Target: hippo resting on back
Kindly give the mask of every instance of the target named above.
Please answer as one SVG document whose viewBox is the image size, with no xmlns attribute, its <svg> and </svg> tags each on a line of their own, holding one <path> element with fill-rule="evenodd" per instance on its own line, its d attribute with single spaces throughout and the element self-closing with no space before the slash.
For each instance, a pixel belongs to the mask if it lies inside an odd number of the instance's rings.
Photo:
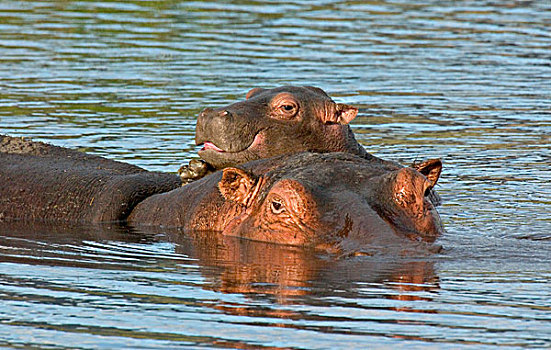
<svg viewBox="0 0 551 350">
<path fill-rule="evenodd" d="M 284 86 L 272 89 L 254 88 L 247 93 L 246 100 L 216 109 L 207 108 L 199 114 L 196 130 L 196 144 L 205 146 L 199 151 L 199 155 L 205 162 L 192 161 L 189 165 L 181 168 L 179 172 L 184 184 L 193 181 L 216 169 L 232 166 L 259 159 L 307 151 L 323 153 L 328 152 L 345 152 L 371 160 L 375 157 L 368 153 L 356 140 L 349 124 L 357 115 L 358 109 L 349 105 L 335 102 L 321 89 L 310 86 Z M 434 182 L 440 176 L 435 170 L 441 168 L 433 166 L 434 161 L 440 165 L 440 160 L 431 160 L 413 165 L 417 170 Z M 403 167 L 395 162 L 381 160 L 390 168 L 399 169 Z M 431 199 L 435 205 L 439 203 L 439 197 L 431 190 Z"/>
<path fill-rule="evenodd" d="M 262 158 L 267 158 L 279 155 L 306 151 L 317 152 L 345 152 L 364 157 L 367 152 L 356 140 L 348 124 L 357 116 L 358 109 L 352 106 L 335 102 L 321 89 L 314 87 L 285 86 L 273 89 L 264 89 L 256 88 L 249 91 L 246 96 L 246 100 L 216 109 L 207 108 L 200 113 L 197 122 L 195 139 L 197 144 L 203 144 L 204 148 L 199 153 L 200 157 L 218 169 Z"/>
<path fill-rule="evenodd" d="M 425 195 L 435 184 L 413 168 L 395 168 L 376 158 L 367 159 L 344 153 L 301 153 L 254 161 L 238 167 L 230 167 L 181 188 L 178 175 L 146 171 L 138 167 L 46 144 L 8 137 L 0 137 L 0 216 L 5 220 L 89 222 L 93 223 L 119 221 L 135 225 L 158 225 L 182 228 L 188 230 L 207 230 L 250 239 L 284 244 L 312 246 L 325 248 L 364 245 L 382 246 L 410 240 L 432 242 L 441 234 L 442 228 L 438 214 Z"/>
</svg>

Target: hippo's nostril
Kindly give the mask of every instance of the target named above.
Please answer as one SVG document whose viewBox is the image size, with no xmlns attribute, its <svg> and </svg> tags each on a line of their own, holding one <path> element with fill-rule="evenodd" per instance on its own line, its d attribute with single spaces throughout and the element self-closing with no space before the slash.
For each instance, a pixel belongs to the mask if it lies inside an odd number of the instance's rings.
<svg viewBox="0 0 551 350">
<path fill-rule="evenodd" d="M 208 113 L 212 112 L 212 108 L 206 108 L 202 110 L 199 114 L 200 117 L 205 117 Z"/>
</svg>

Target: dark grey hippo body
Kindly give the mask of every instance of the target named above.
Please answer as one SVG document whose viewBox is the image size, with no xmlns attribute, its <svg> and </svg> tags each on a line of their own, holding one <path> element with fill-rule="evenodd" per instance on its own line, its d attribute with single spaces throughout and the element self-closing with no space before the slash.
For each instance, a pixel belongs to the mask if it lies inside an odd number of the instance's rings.
<svg viewBox="0 0 551 350">
<path fill-rule="evenodd" d="M 0 217 L 5 219 L 40 220 L 46 221 L 59 220 L 74 222 L 107 222 L 125 220 L 137 203 L 156 193 L 166 192 L 178 187 L 181 183 L 177 175 L 147 171 L 139 167 L 72 150 L 43 143 L 0 135 Z"/>
</svg>

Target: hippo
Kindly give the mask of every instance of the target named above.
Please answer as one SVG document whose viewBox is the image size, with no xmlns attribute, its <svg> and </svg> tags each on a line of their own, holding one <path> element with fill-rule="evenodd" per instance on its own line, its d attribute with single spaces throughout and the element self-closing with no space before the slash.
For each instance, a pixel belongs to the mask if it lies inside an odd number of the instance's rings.
<svg viewBox="0 0 551 350">
<path fill-rule="evenodd" d="M 329 251 L 367 245 L 372 247 L 394 245 L 408 241 L 432 243 L 443 231 L 439 215 L 426 194 L 436 184 L 414 168 L 397 168 L 375 157 L 368 159 L 347 153 L 318 153 L 306 152 L 261 159 L 234 167 L 229 167 L 182 187 L 178 175 L 150 171 L 134 166 L 60 147 L 5 136 L 0 138 L 0 217 L 4 220 L 80 222 L 85 223 L 121 222 L 133 226 L 173 227 L 272 243 L 299 246 L 308 246 Z M 438 175 L 442 164 L 435 161 L 431 166 Z"/>
<path fill-rule="evenodd" d="M 331 152 L 344 152 L 371 160 L 375 157 L 368 153 L 356 140 L 349 124 L 358 114 L 358 108 L 342 103 L 335 103 L 326 92 L 319 88 L 311 86 L 284 86 L 271 89 L 252 88 L 246 95 L 246 100 L 215 109 L 206 108 L 199 115 L 197 121 L 195 143 L 204 147 L 197 153 L 203 161 L 194 159 L 187 165 L 180 168 L 179 173 L 184 184 L 202 177 L 215 170 L 237 165 L 254 160 L 307 151 L 320 153 Z M 431 181 L 435 182 L 439 175 L 430 161 L 413 164 L 413 166 Z M 440 197 L 432 190 L 430 196 L 434 204 L 440 204 Z M 385 161 L 388 167 L 403 168 L 400 164 L 390 161 Z"/>
<path fill-rule="evenodd" d="M 111 160 L 65 148 L 19 138 L 0 135 L 0 219 L 14 218 L 29 221 L 38 220 L 45 221 L 86 222 L 93 223 L 118 221 L 127 217 L 135 206 L 145 198 L 157 193 L 169 191 L 181 185 L 177 175 L 157 172 L 151 172 L 136 166 Z"/>
<path fill-rule="evenodd" d="M 363 157 L 367 152 L 356 140 L 352 131 L 348 124 L 357 116 L 358 109 L 349 105 L 335 102 L 321 89 L 310 86 L 301 87 L 293 86 L 285 86 L 272 89 L 254 88 L 247 93 L 245 101 L 237 102 L 225 107 L 215 109 L 207 108 L 200 113 L 197 121 L 195 141 L 197 145 L 205 145 L 198 155 L 216 169 L 235 165 L 262 158 L 267 158 L 283 154 L 307 151 L 316 152 L 346 152 Z"/>
</svg>

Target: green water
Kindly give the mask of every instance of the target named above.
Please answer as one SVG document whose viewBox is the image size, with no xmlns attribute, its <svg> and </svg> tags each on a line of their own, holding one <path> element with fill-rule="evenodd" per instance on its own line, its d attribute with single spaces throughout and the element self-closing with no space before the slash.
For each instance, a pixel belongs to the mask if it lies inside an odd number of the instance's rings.
<svg viewBox="0 0 551 350">
<path fill-rule="evenodd" d="M 411 347 L 418 348 L 551 347 L 550 315 L 551 277 L 551 7 L 547 1 L 314 1 L 188 1 L 77 1 L 0 1 L 0 134 L 25 136 L 135 164 L 151 170 L 175 171 L 182 162 L 195 156 L 194 131 L 196 116 L 204 107 L 216 107 L 242 99 L 250 88 L 288 84 L 321 86 L 337 101 L 359 106 L 361 114 L 351 123 L 359 141 L 374 155 L 408 164 L 418 159 L 442 157 L 444 169 L 438 190 L 445 201 L 439 210 L 447 231 L 439 241 L 446 249 L 440 255 L 403 258 L 392 256 L 362 257 L 335 261 L 304 250 L 229 239 L 218 242 L 202 242 L 164 231 L 138 232 L 116 228 L 25 226 L 0 223 L 0 346 L 16 348 L 79 349 L 212 347 L 223 348 L 287 348 L 302 349 Z"/>
</svg>

